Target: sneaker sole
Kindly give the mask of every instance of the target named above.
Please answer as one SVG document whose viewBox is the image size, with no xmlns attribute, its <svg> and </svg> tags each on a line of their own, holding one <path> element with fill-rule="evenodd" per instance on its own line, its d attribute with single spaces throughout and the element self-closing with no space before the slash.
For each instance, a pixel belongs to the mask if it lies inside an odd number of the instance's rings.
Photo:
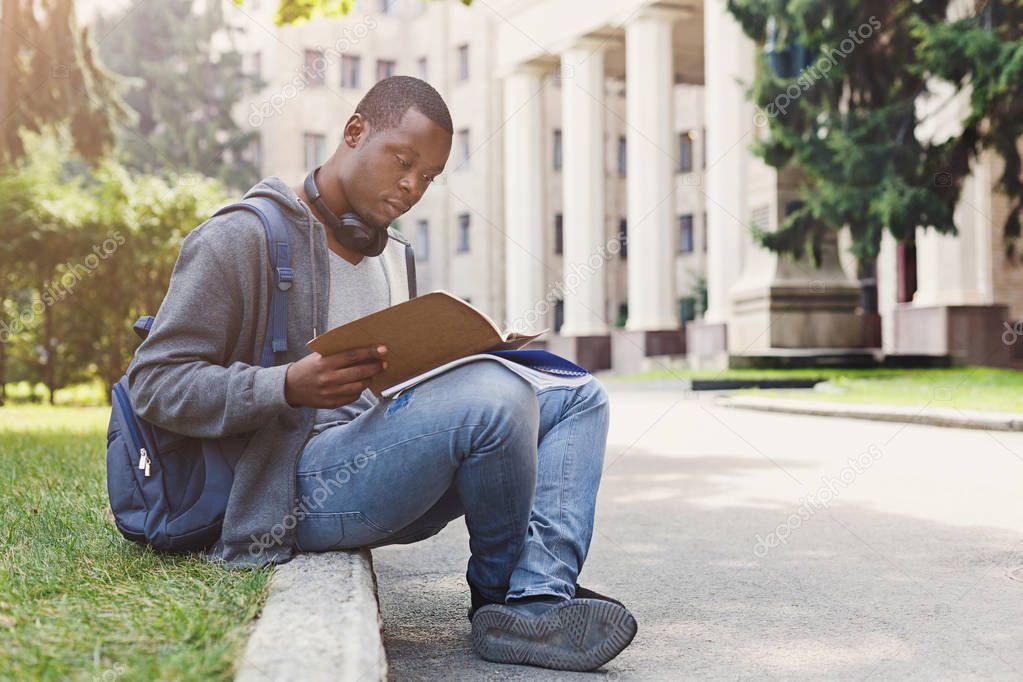
<svg viewBox="0 0 1023 682">
<path fill-rule="evenodd" d="M 633 616 L 622 606 L 596 599 L 575 599 L 556 606 L 538 617 L 527 617 L 503 605 L 490 605 L 479 608 L 472 621 L 472 634 L 475 651 L 483 658 L 494 662 L 529 665 L 559 670 L 588 671 L 596 669 L 614 658 L 631 643 L 637 631 L 637 624 Z M 604 638 L 597 644 L 587 648 L 585 643 L 591 628 L 603 625 L 606 630 Z"/>
</svg>

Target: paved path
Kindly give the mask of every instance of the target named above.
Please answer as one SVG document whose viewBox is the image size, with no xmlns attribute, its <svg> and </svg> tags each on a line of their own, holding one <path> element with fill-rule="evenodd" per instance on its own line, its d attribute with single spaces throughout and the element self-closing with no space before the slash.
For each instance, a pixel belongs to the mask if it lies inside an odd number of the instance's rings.
<svg viewBox="0 0 1023 682">
<path fill-rule="evenodd" d="M 632 646 L 602 670 L 607 680 L 750 679 L 1023 679 L 1023 435 L 717 408 L 709 397 L 612 389 L 612 425 L 594 541 L 582 583 L 622 599 L 633 608 L 641 628 Z M 469 599 L 462 575 L 467 557 L 465 526 L 454 522 L 441 535 L 416 545 L 374 551 L 392 680 L 479 679 L 584 679 L 580 676 L 485 663 L 472 655 L 464 611 Z"/>
</svg>

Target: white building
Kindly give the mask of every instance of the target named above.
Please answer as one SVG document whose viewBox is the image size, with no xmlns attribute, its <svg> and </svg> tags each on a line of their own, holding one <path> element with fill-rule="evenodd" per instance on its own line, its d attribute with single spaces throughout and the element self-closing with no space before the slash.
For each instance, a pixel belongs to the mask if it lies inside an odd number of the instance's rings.
<svg viewBox="0 0 1023 682">
<path fill-rule="evenodd" d="M 747 149 L 763 127 L 738 80 L 752 81 L 756 49 L 726 12 L 724 0 L 590 0 L 489 0 L 466 7 L 455 1 L 362 0 L 348 17 L 280 28 L 271 23 L 276 0 L 264 0 L 228 10 L 243 33 L 239 47 L 268 85 L 241 109 L 238 117 L 260 130 L 259 159 L 262 170 L 296 184 L 338 144 L 341 128 L 367 88 L 386 74 L 409 74 L 427 79 L 448 102 L 456 130 L 451 159 L 442 178 L 398 225 L 417 247 L 420 290 L 443 288 L 463 297 L 495 318 L 522 329 L 554 328 L 547 347 L 593 368 L 636 369 L 685 352 L 687 338 L 680 321 L 696 314 L 705 282 L 710 306 L 700 323 L 687 325 L 690 358 L 719 362 L 724 355 L 853 353 L 876 340 L 878 320 L 861 314 L 859 286 L 848 274 L 852 264 L 837 245 L 822 271 L 775 256 L 753 245 L 747 225 L 775 228 L 797 194 L 796 178 L 763 165 Z M 1008 347 L 1000 342 L 1003 321 L 1023 317 L 1023 269 L 1002 259 L 1001 224 L 1008 206 L 989 190 L 996 170 L 982 165 L 964 195 L 960 236 L 946 238 L 920 232 L 915 256 L 887 242 L 879 262 L 880 321 L 885 350 L 918 353 L 969 352 L 971 360 L 1007 363 Z M 915 296 L 909 279 L 915 266 L 917 281 Z M 627 301 L 628 323 L 620 327 Z"/>
</svg>

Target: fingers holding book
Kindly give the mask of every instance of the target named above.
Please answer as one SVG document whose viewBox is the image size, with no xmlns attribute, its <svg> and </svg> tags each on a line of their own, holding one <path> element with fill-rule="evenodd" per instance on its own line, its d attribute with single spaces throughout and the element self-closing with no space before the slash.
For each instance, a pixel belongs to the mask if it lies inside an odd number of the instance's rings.
<svg viewBox="0 0 1023 682">
<path fill-rule="evenodd" d="M 372 377 L 387 368 L 386 346 L 372 346 L 352 349 L 328 355 L 313 352 L 290 365 L 286 373 L 285 386 L 285 397 L 288 403 L 294 407 L 302 406 L 332 409 L 355 401 L 369 384 Z"/>
</svg>

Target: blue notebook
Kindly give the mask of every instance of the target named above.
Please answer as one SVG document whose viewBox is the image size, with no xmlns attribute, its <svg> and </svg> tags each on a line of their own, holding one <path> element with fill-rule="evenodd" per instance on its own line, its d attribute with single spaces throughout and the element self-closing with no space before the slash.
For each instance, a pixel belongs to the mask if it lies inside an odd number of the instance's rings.
<svg viewBox="0 0 1023 682">
<path fill-rule="evenodd" d="M 552 374 L 566 376 L 581 376 L 589 374 L 588 370 L 562 357 L 544 350 L 534 349 L 491 351 L 486 354 L 499 356 L 533 369 Z"/>
</svg>

